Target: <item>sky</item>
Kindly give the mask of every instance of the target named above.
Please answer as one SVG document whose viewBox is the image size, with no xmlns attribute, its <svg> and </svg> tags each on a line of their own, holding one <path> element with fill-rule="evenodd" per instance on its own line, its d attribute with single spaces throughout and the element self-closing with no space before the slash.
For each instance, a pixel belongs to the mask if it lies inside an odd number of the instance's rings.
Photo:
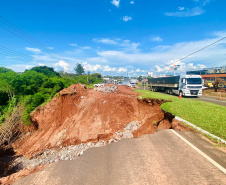
<svg viewBox="0 0 226 185">
<path fill-rule="evenodd" d="M 155 75 L 162 74 L 173 74 L 172 65 L 181 65 L 175 73 L 181 73 L 187 70 L 197 70 L 209 67 L 220 67 L 226 65 L 226 39 L 222 40 L 211 46 L 189 57 L 182 59 L 184 57 L 226 36 L 226 0 L 220 0 L 104 0 L 19 0 L 9 0 L 0 2 L 0 65 L 15 70 L 13 71 L 22 72 L 35 66 L 41 66 L 45 65 L 51 67 L 58 71 L 62 70 L 69 73 L 75 73 L 74 69 L 77 63 L 82 64 L 86 72 L 94 73 L 98 72 L 104 75 L 124 76 L 128 74 L 132 76 L 146 75 L 152 73 Z"/>
</svg>

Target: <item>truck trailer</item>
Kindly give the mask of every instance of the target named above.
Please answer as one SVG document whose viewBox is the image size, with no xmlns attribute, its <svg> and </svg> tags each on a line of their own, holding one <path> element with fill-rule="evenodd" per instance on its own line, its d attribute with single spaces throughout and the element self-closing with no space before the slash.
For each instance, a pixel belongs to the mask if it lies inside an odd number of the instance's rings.
<svg viewBox="0 0 226 185">
<path fill-rule="evenodd" d="M 155 91 L 163 91 L 169 94 L 175 94 L 179 95 L 181 92 L 182 96 L 201 96 L 202 94 L 202 87 L 203 83 L 202 79 L 200 75 L 190 75 L 180 76 L 182 75 L 178 76 L 166 77 L 154 78 L 148 79 L 148 84 L 150 88 L 150 90 Z"/>
</svg>

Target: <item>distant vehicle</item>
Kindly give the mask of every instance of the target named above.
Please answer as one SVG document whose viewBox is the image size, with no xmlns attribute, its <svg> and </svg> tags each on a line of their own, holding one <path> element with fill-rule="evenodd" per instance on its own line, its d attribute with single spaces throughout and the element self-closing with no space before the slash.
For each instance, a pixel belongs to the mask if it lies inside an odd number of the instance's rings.
<svg viewBox="0 0 226 185">
<path fill-rule="evenodd" d="M 122 82 L 118 82 L 118 85 L 122 85 Z"/>
<path fill-rule="evenodd" d="M 95 87 L 101 87 L 106 85 L 103 83 L 97 83 L 99 84 L 94 84 Z"/>
<path fill-rule="evenodd" d="M 130 83 L 129 87 L 136 87 L 136 83 Z"/>
<path fill-rule="evenodd" d="M 122 81 L 122 85 L 125 85 L 131 87 L 136 87 L 137 83 L 137 80 L 136 79 L 132 79 L 126 78 Z"/>
<path fill-rule="evenodd" d="M 154 78 L 148 79 L 148 84 L 151 90 L 156 91 L 164 91 L 169 94 L 175 94 L 179 95 L 180 93 L 184 96 L 201 96 L 202 94 L 202 85 L 203 87 L 202 79 L 200 75 L 187 75 L 183 76 L 178 76 L 168 77 Z"/>
</svg>

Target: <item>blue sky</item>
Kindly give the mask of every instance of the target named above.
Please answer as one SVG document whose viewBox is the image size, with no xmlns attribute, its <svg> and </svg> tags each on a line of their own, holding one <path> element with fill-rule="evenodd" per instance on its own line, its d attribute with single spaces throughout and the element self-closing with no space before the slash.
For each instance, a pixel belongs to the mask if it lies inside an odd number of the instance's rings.
<svg viewBox="0 0 226 185">
<path fill-rule="evenodd" d="M 126 75 L 128 71 L 131 76 L 143 75 L 152 72 L 159 74 L 173 73 L 170 69 L 172 65 L 177 64 L 182 66 L 177 72 L 179 73 L 186 70 L 199 69 L 205 67 L 222 66 L 226 65 L 226 39 L 194 55 L 183 60 L 177 60 L 213 42 L 226 36 L 226 0 L 220 0 L 111 0 L 28 0 L 10 0 L 1 2 L 0 11 L 0 65 L 11 68 L 16 71 L 21 72 L 34 66 L 45 65 L 53 67 L 57 70 L 63 70 L 67 72 L 72 72 L 77 63 L 81 63 L 84 67 L 86 71 L 95 72 L 99 72 L 105 75 Z"/>
</svg>

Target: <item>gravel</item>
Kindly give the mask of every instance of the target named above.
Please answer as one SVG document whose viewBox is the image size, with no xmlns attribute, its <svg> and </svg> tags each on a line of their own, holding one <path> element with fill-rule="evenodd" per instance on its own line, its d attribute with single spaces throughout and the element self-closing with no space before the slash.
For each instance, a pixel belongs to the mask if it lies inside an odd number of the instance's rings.
<svg viewBox="0 0 226 185">
<path fill-rule="evenodd" d="M 78 145 L 73 145 L 65 147 L 61 146 L 52 150 L 48 149 L 30 159 L 25 158 L 27 157 L 21 156 L 19 157 L 14 160 L 11 165 L 15 168 L 19 170 L 27 168 L 34 168 L 40 165 L 44 165 L 63 160 L 74 160 L 78 158 L 79 156 L 83 155 L 84 151 L 85 151 L 90 148 L 95 147 L 101 147 L 111 143 L 120 141 L 124 138 L 133 138 L 133 136 L 132 132 L 140 128 L 141 125 L 142 124 L 136 121 L 134 121 L 125 126 L 123 131 L 115 132 L 114 137 L 106 141 L 99 141 L 94 143 L 92 142 L 86 143 L 82 143 Z"/>
</svg>

